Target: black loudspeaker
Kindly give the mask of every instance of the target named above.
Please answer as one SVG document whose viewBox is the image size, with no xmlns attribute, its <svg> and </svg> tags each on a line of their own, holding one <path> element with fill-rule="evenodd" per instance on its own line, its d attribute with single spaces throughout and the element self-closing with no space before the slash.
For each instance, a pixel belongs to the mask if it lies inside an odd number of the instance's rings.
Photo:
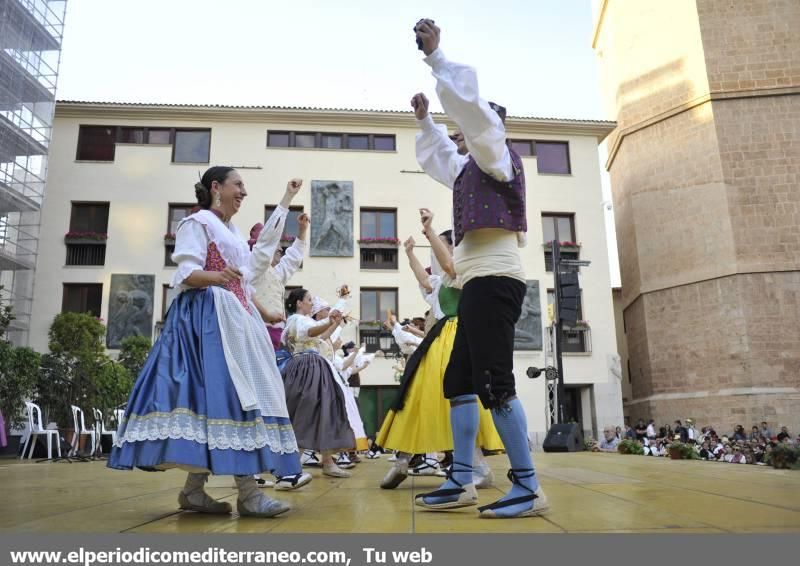
<svg viewBox="0 0 800 566">
<path fill-rule="evenodd" d="M 583 445 L 582 434 L 577 423 L 571 423 L 567 424 L 553 424 L 548 432 L 543 444 L 543 448 L 544 452 L 568 452 L 583 451 Z"/>
</svg>

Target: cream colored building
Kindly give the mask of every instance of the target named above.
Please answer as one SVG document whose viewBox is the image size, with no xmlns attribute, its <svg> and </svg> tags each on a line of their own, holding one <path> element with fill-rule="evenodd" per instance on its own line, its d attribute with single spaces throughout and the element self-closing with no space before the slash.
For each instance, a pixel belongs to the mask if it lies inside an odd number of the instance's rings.
<svg viewBox="0 0 800 566">
<path fill-rule="evenodd" d="M 167 285 L 175 268 L 165 266 L 170 205 L 194 203 L 194 183 L 210 163 L 235 165 L 245 180 L 248 196 L 234 222 L 245 235 L 253 224 L 264 220 L 266 206 L 277 204 L 290 177 L 302 177 L 306 184 L 294 203 L 310 213 L 312 180 L 353 182 L 353 257 L 309 257 L 289 284 L 303 286 L 333 302 L 337 287 L 345 283 L 352 289 L 354 316 L 370 321 L 376 314 L 359 312 L 362 295 L 377 290 L 389 290 L 383 301 L 390 303 L 394 291 L 400 317 L 421 316 L 427 309 L 401 248 L 386 247 L 378 252 L 389 263 L 397 254 L 397 269 L 376 269 L 375 256 L 356 240 L 375 235 L 360 219 L 371 222 L 380 216 L 384 234 L 404 239 L 413 234 L 422 245 L 418 209 L 423 206 L 433 209 L 437 228 L 444 230 L 450 225 L 451 192 L 422 173 L 414 154 L 415 123 L 411 113 L 312 109 L 173 106 L 131 104 L 60 102 L 57 106 L 50 160 L 49 188 L 44 208 L 30 342 L 40 352 L 47 349 L 47 330 L 54 316 L 64 309 L 94 308 L 108 321 L 111 274 L 155 275 L 152 329 L 162 320 Z M 509 136 L 524 154 L 528 191 L 529 246 L 522 251 L 527 278 L 538 281 L 543 328 L 547 323 L 547 290 L 552 288 L 552 273 L 546 272 L 542 214 L 557 214 L 560 240 L 580 242 L 579 257 L 593 262 L 581 272 L 583 316 L 589 327 L 572 332 L 573 348 L 586 351 L 564 354 L 570 408 L 587 432 L 622 421 L 620 382 L 611 368 L 617 351 L 600 180 L 597 145 L 615 126 L 610 122 L 525 118 L 508 118 Z M 526 406 L 532 435 L 539 438 L 547 430 L 545 380 L 526 378 L 526 367 L 545 365 L 545 351 L 517 351 L 515 363 L 519 393 Z M 392 359 L 377 359 L 361 379 L 363 384 L 394 384 Z M 105 242 L 65 237 L 68 232 L 108 232 Z M 417 256 L 427 265 L 429 249 L 420 245 Z M 357 341 L 357 325 L 350 325 L 344 336 Z"/>
</svg>

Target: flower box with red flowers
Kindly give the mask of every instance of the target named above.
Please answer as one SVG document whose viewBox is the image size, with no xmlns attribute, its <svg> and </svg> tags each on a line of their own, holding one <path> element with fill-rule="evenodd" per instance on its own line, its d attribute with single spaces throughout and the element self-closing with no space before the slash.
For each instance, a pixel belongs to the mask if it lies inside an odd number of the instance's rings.
<svg viewBox="0 0 800 566">
<path fill-rule="evenodd" d="M 362 238 L 358 240 L 359 246 L 363 248 L 376 248 L 399 247 L 401 241 L 397 238 Z"/>
<path fill-rule="evenodd" d="M 108 233 L 71 231 L 65 234 L 64 238 L 65 244 L 81 244 L 104 245 L 108 238 Z"/>
</svg>

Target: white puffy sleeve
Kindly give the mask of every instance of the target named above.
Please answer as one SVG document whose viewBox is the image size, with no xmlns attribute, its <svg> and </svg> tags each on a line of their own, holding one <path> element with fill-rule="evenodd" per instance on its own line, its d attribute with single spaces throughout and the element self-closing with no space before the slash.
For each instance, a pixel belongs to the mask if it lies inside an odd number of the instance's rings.
<svg viewBox="0 0 800 566">
<path fill-rule="evenodd" d="M 511 158 L 507 145 L 504 125 L 497 114 L 479 94 L 477 75 L 474 68 L 450 61 L 445 56 L 440 48 L 425 58 L 425 62 L 431 66 L 433 75 L 437 81 L 436 90 L 443 108 L 447 114 L 459 127 L 464 136 L 470 155 L 474 158 L 481 170 L 500 181 L 510 181 L 514 176 Z"/>
<path fill-rule="evenodd" d="M 179 287 L 182 291 L 191 287 L 182 283 L 195 271 L 203 270 L 205 266 L 209 241 L 208 235 L 204 226 L 199 222 L 190 219 L 181 223 L 176 234 L 175 248 L 171 259 L 178 265 L 171 281 L 171 287 Z"/>
<path fill-rule="evenodd" d="M 295 336 L 298 341 L 304 341 L 310 339 L 309 333 L 310 329 L 321 326 L 327 326 L 329 323 L 329 319 L 327 318 L 320 321 L 316 321 L 310 317 L 306 316 L 298 316 L 295 327 Z"/>
<path fill-rule="evenodd" d="M 265 224 L 252 250 L 248 267 L 251 282 L 264 273 L 270 266 L 275 252 L 280 243 L 280 238 L 282 234 L 289 210 L 278 204 L 270 217 Z"/>
<path fill-rule="evenodd" d="M 281 259 L 279 263 L 274 267 L 281 282 L 285 285 L 292 276 L 300 267 L 303 261 L 305 249 L 305 241 L 298 238 L 296 238 L 291 246 L 287 248 L 285 255 Z"/>
<path fill-rule="evenodd" d="M 426 173 L 442 184 L 452 189 L 458 176 L 468 160 L 468 158 L 459 154 L 455 143 L 449 139 L 445 125 L 436 125 L 429 113 L 423 120 L 416 121 L 421 131 L 417 134 L 415 146 L 417 161 Z"/>
</svg>

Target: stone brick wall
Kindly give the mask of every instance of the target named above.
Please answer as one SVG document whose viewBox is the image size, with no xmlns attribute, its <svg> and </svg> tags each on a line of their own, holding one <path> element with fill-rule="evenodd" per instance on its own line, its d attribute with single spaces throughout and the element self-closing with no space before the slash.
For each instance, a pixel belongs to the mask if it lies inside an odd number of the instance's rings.
<svg viewBox="0 0 800 566">
<path fill-rule="evenodd" d="M 800 269 L 800 93 L 791 95 L 713 101 L 714 117 L 722 169 L 727 188 L 729 216 L 736 244 L 736 259 L 739 271 L 776 271 Z"/>
<path fill-rule="evenodd" d="M 800 3 L 796 0 L 752 0 L 742 1 L 718 0 L 697 0 L 696 4 L 705 57 L 709 87 L 712 92 L 760 88 L 776 88 L 800 85 Z"/>
</svg>

